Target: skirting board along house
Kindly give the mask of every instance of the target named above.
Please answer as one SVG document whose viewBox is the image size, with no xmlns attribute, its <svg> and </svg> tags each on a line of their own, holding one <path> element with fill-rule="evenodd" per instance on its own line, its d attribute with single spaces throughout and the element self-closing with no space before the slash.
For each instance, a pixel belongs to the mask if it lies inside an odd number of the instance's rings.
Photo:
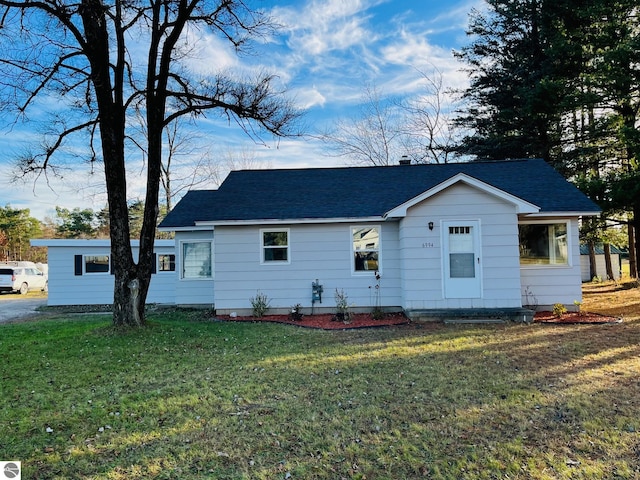
<svg viewBox="0 0 640 480">
<path fill-rule="evenodd" d="M 432 165 L 233 171 L 217 190 L 188 192 L 162 222 L 159 229 L 175 232 L 176 269 L 174 295 L 176 304 L 213 305 L 219 314 L 252 312 L 251 300 L 259 292 L 268 298 L 272 311 L 286 312 L 298 303 L 307 310 L 335 312 L 337 291 L 345 295 L 352 308 L 402 310 L 417 318 L 441 311 L 520 309 L 524 306 L 550 307 L 558 302 L 571 307 L 581 299 L 581 278 L 578 230 L 580 217 L 598 214 L 599 208 L 541 159 Z"/>
<path fill-rule="evenodd" d="M 52 306 L 69 305 L 107 305 L 113 303 L 114 281 L 111 268 L 110 240 L 31 239 L 31 246 L 48 247 L 49 286 L 47 303 Z M 147 303 L 175 304 L 176 290 L 175 248 L 173 240 L 155 240 L 155 255 L 156 265 L 152 278 L 147 299 Z M 137 259 L 139 242 L 133 241 L 133 257 Z"/>
</svg>

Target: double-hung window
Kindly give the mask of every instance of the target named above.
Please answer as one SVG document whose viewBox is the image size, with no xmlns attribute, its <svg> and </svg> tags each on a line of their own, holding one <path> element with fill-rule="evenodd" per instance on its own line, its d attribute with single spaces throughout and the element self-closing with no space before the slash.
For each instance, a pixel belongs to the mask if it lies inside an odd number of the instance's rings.
<svg viewBox="0 0 640 480">
<path fill-rule="evenodd" d="M 289 229 L 266 229 L 260 231 L 261 239 L 261 263 L 290 263 L 289 238 Z"/>
<path fill-rule="evenodd" d="M 354 273 L 363 272 L 373 272 L 381 270 L 380 259 L 380 226 L 357 226 L 351 228 L 353 263 L 352 267 Z"/>
<path fill-rule="evenodd" d="M 569 251 L 568 230 L 566 221 L 559 223 L 525 223 L 519 224 L 519 235 L 520 261 L 521 265 L 569 265 Z"/>
<path fill-rule="evenodd" d="M 212 243 L 209 241 L 194 241 L 192 242 L 182 242 L 181 255 L 182 253 L 181 272 L 181 278 L 186 279 L 208 279 L 212 278 Z"/>
</svg>

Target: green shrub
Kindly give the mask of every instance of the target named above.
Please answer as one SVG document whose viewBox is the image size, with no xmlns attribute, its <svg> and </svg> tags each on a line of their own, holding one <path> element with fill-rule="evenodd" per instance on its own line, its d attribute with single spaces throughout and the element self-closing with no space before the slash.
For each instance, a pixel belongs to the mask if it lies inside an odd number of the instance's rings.
<svg viewBox="0 0 640 480">
<path fill-rule="evenodd" d="M 553 305 L 553 313 L 557 318 L 561 318 L 563 315 L 567 313 L 567 309 L 564 304 L 559 303 L 557 303 Z"/>
<path fill-rule="evenodd" d="M 250 299 L 253 311 L 253 316 L 259 318 L 263 317 L 266 312 L 269 308 L 270 301 L 267 296 L 267 295 L 262 293 L 258 291 L 255 297 Z"/>
</svg>

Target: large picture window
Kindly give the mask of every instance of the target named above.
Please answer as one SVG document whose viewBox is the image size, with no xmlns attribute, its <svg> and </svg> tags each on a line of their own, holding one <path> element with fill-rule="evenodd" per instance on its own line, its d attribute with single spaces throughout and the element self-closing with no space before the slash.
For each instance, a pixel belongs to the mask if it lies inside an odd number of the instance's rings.
<svg viewBox="0 0 640 480">
<path fill-rule="evenodd" d="M 276 230 L 261 230 L 262 254 L 262 263 L 270 263 L 274 262 L 289 263 L 290 259 L 289 250 L 289 229 L 280 229 Z"/>
<path fill-rule="evenodd" d="M 520 261 L 521 265 L 568 265 L 569 258 L 568 247 L 568 231 L 566 223 L 554 223 L 550 224 L 533 223 L 529 224 L 519 224 Z"/>
<path fill-rule="evenodd" d="M 211 242 L 208 241 L 204 242 L 182 242 L 182 267 L 181 271 L 183 279 L 203 279 L 212 278 L 212 255 Z"/>
<path fill-rule="evenodd" d="M 380 228 L 377 226 L 368 226 L 364 227 L 351 227 L 353 254 L 353 272 L 380 271 Z"/>
</svg>

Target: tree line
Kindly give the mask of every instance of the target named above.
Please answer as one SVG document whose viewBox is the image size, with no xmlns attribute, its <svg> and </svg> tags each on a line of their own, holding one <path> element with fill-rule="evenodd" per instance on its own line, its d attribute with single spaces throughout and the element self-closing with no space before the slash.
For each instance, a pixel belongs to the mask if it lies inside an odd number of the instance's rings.
<svg viewBox="0 0 640 480">
<path fill-rule="evenodd" d="M 109 217 L 107 208 L 94 211 L 90 208 L 75 208 L 71 209 L 55 206 L 55 215 L 41 221 L 31 216 L 30 209 L 17 209 L 7 205 L 0 208 L 0 261 L 14 261 L 25 260 L 46 263 L 47 259 L 46 247 L 30 247 L 30 240 L 34 238 L 73 239 L 109 239 Z M 142 228 L 144 205 L 140 200 L 129 202 L 128 218 L 132 235 L 139 235 Z M 157 238 L 170 238 L 171 234 L 163 232 L 157 232 Z M 163 215 L 166 210 L 162 209 Z"/>
</svg>

